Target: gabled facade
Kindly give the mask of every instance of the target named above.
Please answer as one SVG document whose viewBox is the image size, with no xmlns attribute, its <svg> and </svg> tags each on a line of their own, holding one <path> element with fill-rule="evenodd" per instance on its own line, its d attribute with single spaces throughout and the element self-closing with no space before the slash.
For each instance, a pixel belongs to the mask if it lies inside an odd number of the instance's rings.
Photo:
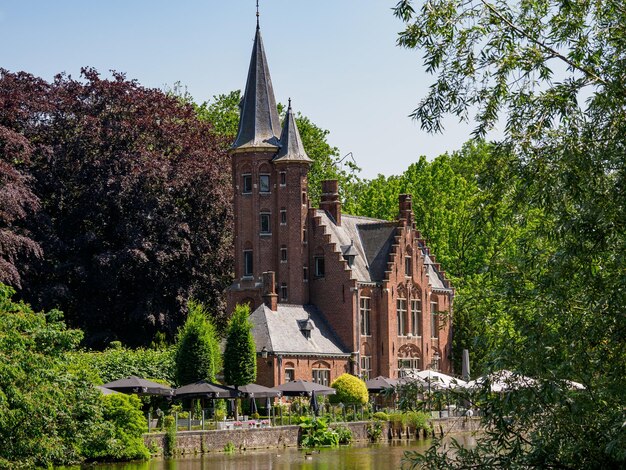
<svg viewBox="0 0 626 470">
<path fill-rule="evenodd" d="M 239 303 L 249 303 L 258 355 L 258 382 L 271 387 L 297 378 L 327 383 L 347 371 L 365 378 L 379 376 L 400 377 L 408 370 L 433 368 L 450 373 L 452 288 L 415 226 L 410 195 L 400 195 L 397 221 L 391 222 L 342 214 L 337 181 L 322 182 L 322 199 L 319 208 L 312 208 L 309 200 L 307 176 L 311 161 L 304 150 L 290 102 L 282 128 L 279 121 L 274 94 L 260 31 L 258 25 L 242 104 L 239 131 L 231 150 L 234 199 L 235 280 L 228 290 L 228 309 Z"/>
</svg>

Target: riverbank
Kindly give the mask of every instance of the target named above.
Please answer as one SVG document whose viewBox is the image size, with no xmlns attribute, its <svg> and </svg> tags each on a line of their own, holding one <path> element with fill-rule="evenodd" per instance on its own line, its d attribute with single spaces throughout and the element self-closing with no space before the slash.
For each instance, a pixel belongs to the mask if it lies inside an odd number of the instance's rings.
<svg viewBox="0 0 626 470">
<path fill-rule="evenodd" d="M 242 450 L 297 447 L 301 429 L 299 425 L 252 429 L 238 429 L 195 431 L 179 431 L 176 435 L 175 454 L 185 455 L 222 452 L 227 448 Z M 430 421 L 435 436 L 450 433 L 471 432 L 480 430 L 480 418 L 457 417 L 459 418 L 450 418 L 434 419 Z M 165 433 L 150 433 L 143 436 L 146 446 L 158 455 L 162 453 L 166 445 L 166 438 Z M 354 442 L 368 442 L 367 427 L 370 421 L 341 423 L 351 430 Z M 416 435 L 412 435 L 406 429 L 400 432 L 395 432 L 389 428 L 388 423 L 383 422 L 382 436 L 388 440 L 416 439 Z M 421 434 L 417 437 L 426 438 L 431 437 Z"/>
</svg>

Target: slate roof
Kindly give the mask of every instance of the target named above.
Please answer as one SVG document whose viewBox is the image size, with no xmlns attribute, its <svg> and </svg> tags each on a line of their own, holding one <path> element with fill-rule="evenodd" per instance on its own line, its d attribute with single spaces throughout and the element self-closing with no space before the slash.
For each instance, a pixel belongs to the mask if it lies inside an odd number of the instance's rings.
<svg viewBox="0 0 626 470">
<path fill-rule="evenodd" d="M 274 162 L 301 162 L 312 163 L 305 150 L 299 133 L 291 105 L 291 99 L 289 99 L 289 103 L 280 138 L 280 145 L 281 147 L 277 154 L 273 159 Z"/>
<path fill-rule="evenodd" d="M 250 320 L 253 326 L 252 331 L 255 341 L 257 352 L 261 351 L 264 346 L 269 352 L 288 354 L 311 355 L 350 355 L 349 350 L 340 342 L 315 306 L 311 305 L 300 305 L 278 304 L 278 311 L 273 311 L 263 304 L 250 315 Z M 313 327 L 310 331 L 310 339 L 306 338 L 301 330 L 302 326 L 307 323 L 307 319 Z"/>
<path fill-rule="evenodd" d="M 341 226 L 337 226 L 324 210 L 317 209 L 316 213 L 321 219 L 331 237 L 331 242 L 341 249 L 354 242 L 354 248 L 357 252 L 352 269 L 353 278 L 361 282 L 380 282 L 384 279 L 390 252 L 396 233 L 397 222 L 387 221 L 365 217 L 342 214 L 341 221 Z M 428 254 L 425 246 L 420 246 L 429 277 L 429 283 L 433 289 L 448 292 L 452 290 L 445 286 L 441 275 L 436 269 L 432 260 Z"/>
<path fill-rule="evenodd" d="M 244 95 L 240 105 L 240 118 L 238 134 L 231 148 L 266 148 L 275 149 L 279 146 L 278 137 L 280 133 L 280 125 L 273 88 L 260 30 L 257 26 Z"/>
</svg>

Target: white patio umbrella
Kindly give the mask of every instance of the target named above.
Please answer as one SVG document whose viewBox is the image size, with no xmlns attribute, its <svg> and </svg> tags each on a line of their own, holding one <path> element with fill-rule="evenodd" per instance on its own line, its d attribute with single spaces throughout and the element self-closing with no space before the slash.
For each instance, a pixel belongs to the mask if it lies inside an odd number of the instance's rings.
<svg viewBox="0 0 626 470">
<path fill-rule="evenodd" d="M 505 369 L 479 377 L 475 380 L 471 381 L 466 384 L 466 388 L 478 388 L 483 387 L 485 383 L 489 382 L 491 391 L 496 393 L 519 389 L 522 388 L 532 388 L 538 384 L 537 380 Z"/>
<path fill-rule="evenodd" d="M 460 379 L 437 371 L 429 370 L 424 370 L 417 372 L 415 372 L 411 375 L 427 383 L 430 383 L 433 388 L 450 389 L 458 387 L 465 387 L 468 383 Z"/>
</svg>

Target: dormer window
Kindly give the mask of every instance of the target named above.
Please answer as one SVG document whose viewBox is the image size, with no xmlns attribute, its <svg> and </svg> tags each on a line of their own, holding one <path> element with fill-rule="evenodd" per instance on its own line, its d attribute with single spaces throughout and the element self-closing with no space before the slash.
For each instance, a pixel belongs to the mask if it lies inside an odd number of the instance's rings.
<svg viewBox="0 0 626 470">
<path fill-rule="evenodd" d="M 299 322 L 300 326 L 300 330 L 303 335 L 306 339 L 310 339 L 311 337 L 311 331 L 315 328 L 313 322 L 309 319 L 302 321 Z"/>
<path fill-rule="evenodd" d="M 343 257 L 346 261 L 349 267 L 352 268 L 355 259 L 358 254 L 357 250 L 354 246 L 353 240 L 352 240 L 350 245 L 344 246 L 342 248 Z"/>
</svg>

